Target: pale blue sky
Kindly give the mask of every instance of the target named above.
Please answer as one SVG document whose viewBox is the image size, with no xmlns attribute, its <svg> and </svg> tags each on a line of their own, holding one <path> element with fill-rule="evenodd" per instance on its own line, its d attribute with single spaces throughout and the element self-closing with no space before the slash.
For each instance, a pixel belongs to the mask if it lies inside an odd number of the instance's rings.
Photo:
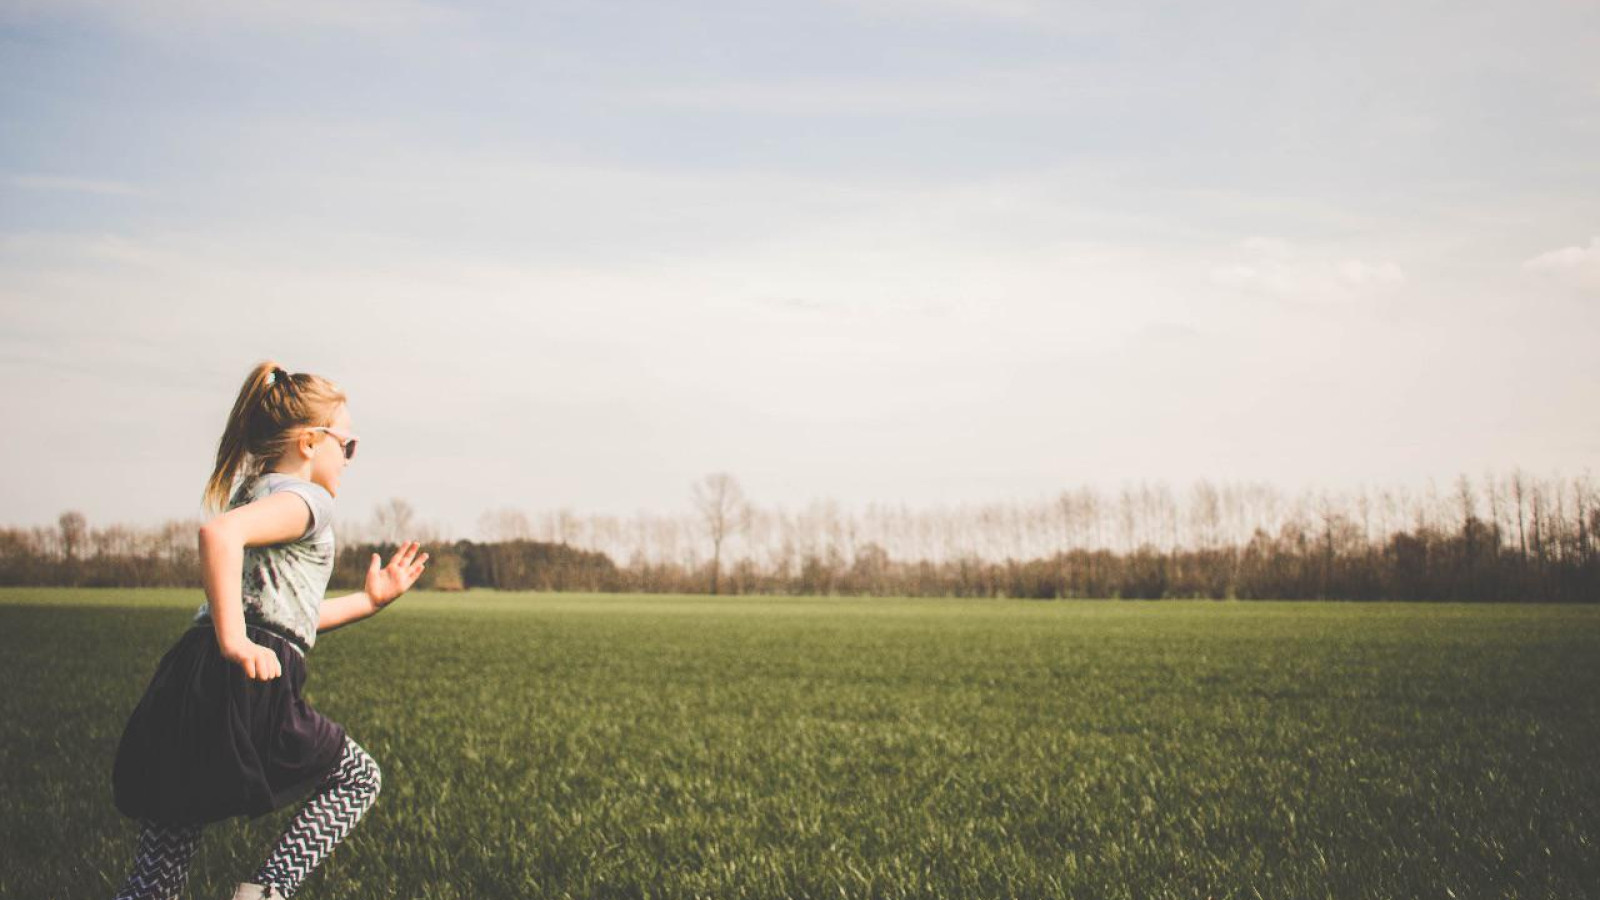
<svg viewBox="0 0 1600 900">
<path fill-rule="evenodd" d="M 7 429 L 0 439 L 0 520 L 31 524 L 76 507 L 98 522 L 192 516 L 233 391 L 256 358 L 329 375 L 348 388 L 364 452 L 345 480 L 342 512 L 364 518 L 378 499 L 397 494 L 466 537 L 485 508 L 678 511 L 694 477 L 725 468 L 760 502 L 940 502 L 1045 496 L 1070 485 L 1207 478 L 1341 489 L 1522 468 L 1578 474 L 1600 459 L 1600 7 L 1588 2 L 1119 4 L 882 0 L 781 4 L 478 3 L 0 0 L 0 372 Z"/>
</svg>

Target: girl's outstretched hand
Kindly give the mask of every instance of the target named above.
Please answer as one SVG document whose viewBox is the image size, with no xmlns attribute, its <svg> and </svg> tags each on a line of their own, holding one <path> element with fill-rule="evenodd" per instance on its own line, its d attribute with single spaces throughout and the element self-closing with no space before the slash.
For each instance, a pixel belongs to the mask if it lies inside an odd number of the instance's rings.
<svg viewBox="0 0 1600 900">
<path fill-rule="evenodd" d="M 387 566 L 380 567 L 380 554 L 373 553 L 365 581 L 365 592 L 372 600 L 376 608 L 380 609 L 399 597 L 414 584 L 423 572 L 429 555 L 425 553 L 417 556 L 420 543 L 410 540 L 399 548 Z"/>
</svg>

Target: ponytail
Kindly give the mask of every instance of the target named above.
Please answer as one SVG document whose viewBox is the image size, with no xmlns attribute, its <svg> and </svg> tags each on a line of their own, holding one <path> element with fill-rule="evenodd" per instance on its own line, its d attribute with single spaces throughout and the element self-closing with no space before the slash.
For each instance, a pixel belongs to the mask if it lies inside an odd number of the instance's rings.
<svg viewBox="0 0 1600 900">
<path fill-rule="evenodd" d="M 258 471 L 271 463 L 292 445 L 294 428 L 330 424 L 337 406 L 347 401 L 344 394 L 331 381 L 310 373 L 289 374 L 271 360 L 258 363 L 245 379 L 230 413 L 218 446 L 215 465 L 203 491 L 203 503 L 208 510 L 219 512 L 225 509 L 231 497 L 235 480 L 242 470 Z"/>
</svg>

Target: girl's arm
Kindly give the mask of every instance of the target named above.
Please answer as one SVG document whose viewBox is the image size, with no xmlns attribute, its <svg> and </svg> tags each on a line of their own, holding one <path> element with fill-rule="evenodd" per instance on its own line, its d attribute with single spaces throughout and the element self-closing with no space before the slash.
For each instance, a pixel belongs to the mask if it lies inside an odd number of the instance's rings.
<svg viewBox="0 0 1600 900">
<path fill-rule="evenodd" d="M 199 551 L 203 583 L 219 649 L 224 657 L 242 667 L 249 678 L 268 681 L 282 673 L 275 651 L 252 642 L 246 634 L 241 594 L 244 547 L 276 544 L 299 539 L 311 525 L 311 511 L 305 500 L 290 492 L 279 492 L 228 511 L 208 521 L 199 530 Z"/>
<path fill-rule="evenodd" d="M 380 568 L 380 555 L 374 552 L 367 572 L 365 588 L 362 592 L 324 600 L 321 604 L 317 629 L 319 633 L 337 628 L 375 614 L 411 587 L 423 572 L 429 554 L 416 555 L 420 546 L 415 540 L 404 544 L 398 549 L 388 565 Z"/>
<path fill-rule="evenodd" d="M 367 617 L 377 612 L 379 608 L 364 591 L 335 598 L 326 598 L 321 602 L 317 627 L 319 633 L 337 628 Z"/>
</svg>

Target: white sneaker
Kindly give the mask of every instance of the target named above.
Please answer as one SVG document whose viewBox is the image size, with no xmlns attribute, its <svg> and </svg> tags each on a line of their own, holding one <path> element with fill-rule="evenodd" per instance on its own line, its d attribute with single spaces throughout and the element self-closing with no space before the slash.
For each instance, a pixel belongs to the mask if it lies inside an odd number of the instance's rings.
<svg viewBox="0 0 1600 900">
<path fill-rule="evenodd" d="M 286 900 L 276 887 L 272 887 L 250 883 L 241 883 L 237 888 L 231 900 Z"/>
</svg>

